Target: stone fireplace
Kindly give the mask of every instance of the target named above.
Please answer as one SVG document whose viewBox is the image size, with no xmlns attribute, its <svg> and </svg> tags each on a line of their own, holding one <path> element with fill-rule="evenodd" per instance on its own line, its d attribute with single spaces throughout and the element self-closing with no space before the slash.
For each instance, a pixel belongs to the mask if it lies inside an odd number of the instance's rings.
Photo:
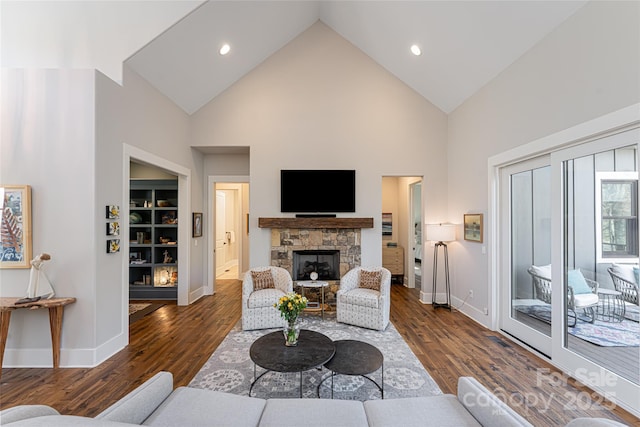
<svg viewBox="0 0 640 427">
<path fill-rule="evenodd" d="M 332 270 L 331 277 L 324 278 L 318 270 L 319 279 L 329 281 L 338 281 L 348 270 L 361 265 L 361 249 L 360 245 L 361 237 L 360 229 L 341 228 L 337 229 L 312 228 L 308 229 L 302 228 L 272 228 L 271 233 L 271 265 L 282 267 L 288 270 L 294 280 L 309 280 L 310 268 L 315 266 L 325 270 Z M 304 256 L 302 260 L 302 272 L 298 271 L 300 264 L 299 259 L 301 251 Z M 298 265 L 294 267 L 294 255 L 297 251 L 296 261 Z M 306 261 L 306 270 L 304 265 Z"/>
<path fill-rule="evenodd" d="M 318 280 L 326 281 L 331 280 L 340 280 L 340 250 L 293 250 L 292 275 L 293 281 L 304 280 L 310 280 L 310 274 L 315 271 L 318 275 Z"/>
</svg>

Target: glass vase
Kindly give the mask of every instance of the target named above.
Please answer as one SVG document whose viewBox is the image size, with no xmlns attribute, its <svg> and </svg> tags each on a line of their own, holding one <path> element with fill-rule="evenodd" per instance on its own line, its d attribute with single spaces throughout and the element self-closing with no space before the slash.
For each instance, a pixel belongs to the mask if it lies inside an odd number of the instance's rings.
<svg viewBox="0 0 640 427">
<path fill-rule="evenodd" d="M 297 321 L 297 318 L 288 321 L 287 325 L 285 326 L 283 331 L 285 339 L 285 346 L 296 346 L 297 344 L 300 331 L 300 327 Z"/>
</svg>

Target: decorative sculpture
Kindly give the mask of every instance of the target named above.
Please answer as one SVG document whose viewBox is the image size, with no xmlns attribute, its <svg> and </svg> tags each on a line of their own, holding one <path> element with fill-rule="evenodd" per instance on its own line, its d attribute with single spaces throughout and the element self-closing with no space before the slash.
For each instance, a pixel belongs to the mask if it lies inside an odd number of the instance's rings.
<svg viewBox="0 0 640 427">
<path fill-rule="evenodd" d="M 29 285 L 27 289 L 27 297 L 16 301 L 16 304 L 34 302 L 43 298 L 48 299 L 52 298 L 55 294 L 53 287 L 43 269 L 44 262 L 50 260 L 51 256 L 45 253 L 42 253 L 35 257 L 30 263 L 32 267 L 30 273 L 30 278 Z"/>
</svg>

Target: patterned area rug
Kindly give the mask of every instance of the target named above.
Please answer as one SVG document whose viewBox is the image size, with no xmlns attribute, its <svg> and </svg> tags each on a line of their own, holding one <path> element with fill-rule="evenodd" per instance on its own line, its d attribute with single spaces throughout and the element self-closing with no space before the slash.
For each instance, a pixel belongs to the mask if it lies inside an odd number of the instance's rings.
<svg viewBox="0 0 640 427">
<path fill-rule="evenodd" d="M 629 320 L 626 318 L 621 322 L 605 322 L 597 319 L 592 324 L 579 319 L 575 327 L 569 327 L 568 332 L 576 337 L 600 346 L 609 347 L 640 346 L 640 324 L 636 321 Z M 550 305 L 521 305 L 515 309 L 545 322 L 550 323 L 551 319 Z"/>
<path fill-rule="evenodd" d="M 438 386 L 426 371 L 391 323 L 383 333 L 335 322 L 335 313 L 326 313 L 324 322 L 320 316 L 308 315 L 300 319 L 302 328 L 316 331 L 324 334 L 333 340 L 353 339 L 363 341 L 375 346 L 384 354 L 384 398 L 393 398 L 436 395 L 443 394 Z M 278 329 L 250 331 L 242 331 L 240 321 L 226 337 L 207 362 L 190 383 L 189 387 L 209 389 L 247 396 L 254 377 L 254 365 L 249 356 L 249 347 L 260 336 Z M 264 398 L 287 398 L 300 396 L 300 374 L 269 372 L 257 381 L 252 390 L 252 396 Z M 377 387 L 369 381 L 361 377 L 339 375 L 334 378 L 334 399 L 363 400 L 381 399 L 381 394 Z M 323 382 L 320 388 L 320 397 L 329 398 L 331 394 L 330 370 L 323 368 L 304 371 L 302 377 L 304 398 L 318 398 L 318 385 L 325 378 L 330 378 Z M 381 373 L 379 369 L 368 376 L 380 384 Z M 257 375 L 265 371 L 258 366 Z"/>
<path fill-rule="evenodd" d="M 138 311 L 142 310 L 147 307 L 151 305 L 150 303 L 130 303 L 129 306 L 129 315 L 131 315 Z"/>
<path fill-rule="evenodd" d="M 129 324 L 131 324 L 156 310 L 165 305 L 164 303 L 129 303 Z"/>
</svg>

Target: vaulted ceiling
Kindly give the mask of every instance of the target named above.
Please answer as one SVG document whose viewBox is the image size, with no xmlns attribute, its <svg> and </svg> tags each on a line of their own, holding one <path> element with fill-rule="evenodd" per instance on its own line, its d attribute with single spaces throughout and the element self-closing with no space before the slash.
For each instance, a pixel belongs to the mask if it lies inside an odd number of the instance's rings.
<svg viewBox="0 0 640 427">
<path fill-rule="evenodd" d="M 586 1 L 535 1 L 207 1 L 129 58 L 127 64 L 188 113 L 194 113 L 286 44 L 319 20 L 331 28 L 447 114 L 452 111 L 511 64 L 584 5 Z M 231 52 L 224 56 L 217 52 L 225 42 L 231 46 Z M 423 50 L 420 56 L 413 55 L 409 49 L 413 43 Z"/>
</svg>

